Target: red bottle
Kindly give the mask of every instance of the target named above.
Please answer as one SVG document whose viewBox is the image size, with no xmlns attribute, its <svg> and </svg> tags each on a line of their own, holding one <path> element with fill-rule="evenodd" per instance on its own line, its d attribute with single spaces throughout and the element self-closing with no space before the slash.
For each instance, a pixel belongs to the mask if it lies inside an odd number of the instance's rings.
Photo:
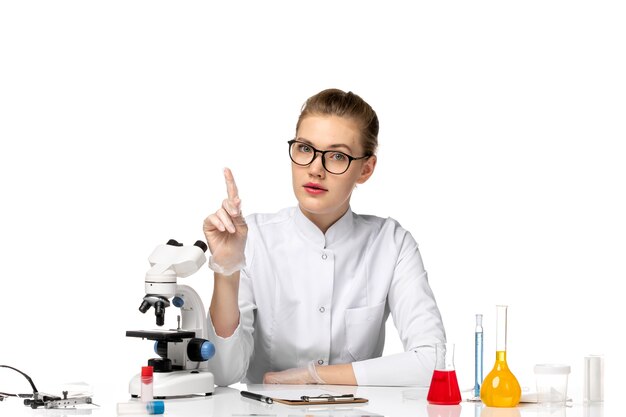
<svg viewBox="0 0 626 417">
<path fill-rule="evenodd" d="M 153 400 L 153 366 L 143 366 L 141 370 L 141 402 L 148 402 Z"/>
<path fill-rule="evenodd" d="M 442 343 L 436 345 L 436 363 L 428 393 L 427 400 L 430 404 L 443 405 L 458 405 L 461 401 L 461 396 L 456 374 L 454 367 L 454 344 L 450 343 Z"/>
</svg>

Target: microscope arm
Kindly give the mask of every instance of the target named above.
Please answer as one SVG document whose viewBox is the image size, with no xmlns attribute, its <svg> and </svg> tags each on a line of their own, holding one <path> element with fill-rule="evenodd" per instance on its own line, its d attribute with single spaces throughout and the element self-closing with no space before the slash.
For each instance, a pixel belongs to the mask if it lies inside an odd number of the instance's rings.
<svg viewBox="0 0 626 417">
<path fill-rule="evenodd" d="M 172 301 L 175 307 L 180 307 L 181 313 L 181 328 L 190 331 L 196 331 L 196 337 L 204 339 L 208 338 L 208 326 L 206 318 L 206 311 L 199 295 L 192 287 L 178 284 L 176 288 L 176 293 L 175 297 Z"/>
</svg>

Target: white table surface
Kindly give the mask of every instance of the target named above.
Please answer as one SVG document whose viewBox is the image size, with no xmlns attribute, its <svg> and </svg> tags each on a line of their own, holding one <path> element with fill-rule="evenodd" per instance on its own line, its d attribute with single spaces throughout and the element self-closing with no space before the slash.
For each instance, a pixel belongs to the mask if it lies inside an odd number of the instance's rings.
<svg viewBox="0 0 626 417">
<path fill-rule="evenodd" d="M 212 396 L 169 399 L 165 401 L 165 416 L 197 417 L 222 416 L 273 416 L 278 417 L 301 416 L 366 416 L 370 415 L 426 417 L 604 417 L 604 404 L 597 404 L 589 406 L 578 403 L 573 403 L 566 407 L 547 408 L 532 404 L 522 404 L 513 408 L 488 408 L 481 403 L 463 402 L 457 406 L 431 406 L 426 402 L 427 389 L 406 387 L 356 387 L 334 386 L 270 386 L 237 384 L 236 388 L 230 387 L 217 387 Z M 321 406 L 311 407 L 291 406 L 275 403 L 270 405 L 241 397 L 240 388 L 259 393 L 264 390 L 309 390 L 318 388 L 340 393 L 350 393 L 356 396 L 368 398 L 369 402 L 365 404 L 345 407 Z M 10 398 L 0 403 L 0 416 L 35 416 L 50 417 L 91 415 L 95 417 L 117 415 L 116 408 L 117 402 L 131 401 L 130 397 L 126 398 L 109 398 L 102 396 L 94 396 L 94 402 L 99 403 L 100 407 L 89 409 L 63 409 L 53 410 L 39 409 L 33 410 L 23 405 L 22 400 Z"/>
</svg>

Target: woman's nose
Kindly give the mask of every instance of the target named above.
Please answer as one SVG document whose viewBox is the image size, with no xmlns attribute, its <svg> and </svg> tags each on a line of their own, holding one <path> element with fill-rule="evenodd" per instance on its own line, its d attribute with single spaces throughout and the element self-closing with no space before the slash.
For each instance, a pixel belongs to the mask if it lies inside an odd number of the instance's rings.
<svg viewBox="0 0 626 417">
<path fill-rule="evenodd" d="M 325 170 L 323 166 L 323 159 L 322 161 L 323 156 L 320 152 L 319 154 L 316 154 L 312 162 L 310 163 L 309 168 L 309 174 L 312 175 L 320 177 L 325 173 Z"/>
</svg>

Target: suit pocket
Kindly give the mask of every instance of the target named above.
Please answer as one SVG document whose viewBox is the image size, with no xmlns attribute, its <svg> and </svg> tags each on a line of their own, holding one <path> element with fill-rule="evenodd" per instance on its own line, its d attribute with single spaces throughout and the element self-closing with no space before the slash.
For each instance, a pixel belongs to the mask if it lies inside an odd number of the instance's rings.
<svg viewBox="0 0 626 417">
<path fill-rule="evenodd" d="M 345 318 L 346 332 L 346 347 L 351 356 L 356 360 L 362 360 L 371 358 L 376 348 L 379 344 L 380 333 L 383 325 L 382 320 L 386 303 L 384 302 L 377 305 L 357 308 L 347 309 Z"/>
</svg>

